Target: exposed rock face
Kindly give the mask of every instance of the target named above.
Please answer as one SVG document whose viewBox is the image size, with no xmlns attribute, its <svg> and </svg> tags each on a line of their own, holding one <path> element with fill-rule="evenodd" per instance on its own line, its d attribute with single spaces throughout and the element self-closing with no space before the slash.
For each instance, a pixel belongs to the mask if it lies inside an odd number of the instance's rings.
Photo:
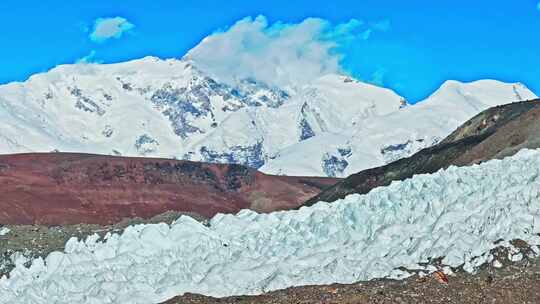
<svg viewBox="0 0 540 304">
<path fill-rule="evenodd" d="M 437 145 L 422 150 L 410 157 L 398 160 L 387 165 L 362 171 L 352 175 L 307 201 L 304 205 L 312 205 L 319 201 L 332 202 L 354 193 L 364 194 L 377 187 L 389 185 L 393 180 L 404 180 L 417 174 L 432 173 L 452 165 L 465 166 L 493 159 L 500 159 L 514 154 L 524 148 L 535 149 L 540 147 L 540 100 L 519 102 L 491 108 L 479 114 L 465 123 Z"/>
<path fill-rule="evenodd" d="M 212 150 L 205 146 L 201 147 L 200 152 L 205 162 L 217 163 L 232 164 L 243 164 L 252 168 L 260 168 L 264 164 L 265 160 L 262 142 L 259 142 L 255 144 L 250 146 L 237 146 L 231 147 L 229 151 L 220 153 L 220 152 Z"/>
<path fill-rule="evenodd" d="M 322 162 L 322 166 L 326 175 L 331 177 L 335 177 L 341 175 L 345 169 L 349 164 L 345 158 L 341 155 L 337 156 L 326 153 L 323 157 Z"/>
<path fill-rule="evenodd" d="M 240 165 L 223 165 L 162 159 L 114 157 L 84 154 L 51 153 L 47 154 L 24 154 L 0 156 L 0 224 L 32 224 L 55 225 L 83 223 L 107 224 L 117 222 L 124 218 L 139 217 L 147 218 L 168 211 L 192 212 L 208 217 L 221 213 L 232 213 L 248 208 L 262 212 L 294 208 L 323 189 L 337 182 L 337 179 L 270 176 Z"/>
</svg>

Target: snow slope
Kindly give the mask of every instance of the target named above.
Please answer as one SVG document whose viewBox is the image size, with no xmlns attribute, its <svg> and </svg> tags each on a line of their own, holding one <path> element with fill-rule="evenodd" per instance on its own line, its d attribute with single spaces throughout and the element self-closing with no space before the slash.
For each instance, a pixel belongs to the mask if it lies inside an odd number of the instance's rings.
<svg viewBox="0 0 540 304">
<path fill-rule="evenodd" d="M 407 102 L 391 90 L 360 82 L 347 76 L 328 74 L 301 87 L 292 89 L 272 87 L 255 79 L 242 79 L 230 85 L 213 78 L 197 67 L 197 63 L 187 59 L 162 59 L 147 57 L 142 59 L 114 64 L 79 64 L 59 66 L 46 73 L 35 75 L 25 82 L 0 85 L 0 153 L 64 151 L 133 156 L 151 156 L 223 163 L 241 163 L 269 173 L 290 175 L 343 176 L 408 155 L 442 138 L 463 122 L 488 106 L 533 98 L 534 94 L 522 85 L 488 81 L 467 84 L 448 82 L 431 97 L 417 105 L 403 107 Z"/>
<path fill-rule="evenodd" d="M 469 83 L 463 83 L 455 81 L 447 81 L 433 94 L 425 100 L 385 115 L 368 117 L 360 121 L 352 128 L 348 128 L 338 134 L 324 134 L 315 138 L 299 143 L 284 150 L 279 158 L 270 161 L 262 167 L 261 171 L 272 174 L 347 176 L 365 169 L 376 167 L 413 154 L 423 148 L 431 146 L 441 140 L 470 118 L 490 107 L 517 101 L 534 99 L 537 97 L 520 83 L 508 84 L 493 80 L 483 80 Z M 327 170 L 334 163 L 336 170 Z"/>
<path fill-rule="evenodd" d="M 444 257 L 443 264 L 455 267 L 462 265 L 465 270 L 471 272 L 478 266 L 493 259 L 489 251 L 499 245 L 510 246 L 508 241 L 519 238 L 533 245 L 540 245 L 540 163 L 540 151 L 525 150 L 512 157 L 467 167 L 454 167 L 429 175 L 421 175 L 374 190 L 366 195 L 352 195 L 333 204 L 321 203 L 298 210 L 259 215 L 251 211 L 243 211 L 236 215 L 219 215 L 213 218 L 208 228 L 188 217 L 182 217 L 170 226 L 163 224 L 131 226 L 121 235 L 108 235 L 106 243 L 96 242 L 97 236 L 91 237 L 84 242 L 73 239 L 66 244 L 66 253 L 54 252 L 44 260 L 34 260 L 30 268 L 25 268 L 21 259 L 9 278 L 0 279 L 0 303 L 156 303 L 187 291 L 216 296 L 260 293 L 289 286 L 338 282 L 345 283 L 384 277 L 403 278 L 409 274 L 395 268 L 423 269 L 417 263 L 426 263 L 431 258 Z M 428 265 L 424 271 L 434 271 Z M 500 238 L 504 241 L 495 245 Z"/>
<path fill-rule="evenodd" d="M 253 104 L 264 106 L 274 106 L 282 103 L 287 97 L 286 93 L 271 90 L 261 86 L 252 94 L 250 84 L 243 84 L 243 92 L 216 82 L 195 68 L 190 62 L 179 60 L 164 60 L 149 57 L 125 63 L 105 65 L 83 64 L 59 66 L 47 73 L 35 75 L 24 83 L 13 83 L 0 87 L 0 121 L 1 130 L 0 151 L 7 153 L 13 152 L 61 150 L 113 154 L 179 157 L 189 149 L 190 139 L 198 139 L 233 112 L 240 108 Z"/>
<path fill-rule="evenodd" d="M 32 76 L 28 81 L 0 86 L 0 153 L 45 152 L 56 150 L 67 152 L 84 152 L 133 156 L 150 156 L 202 160 L 210 162 L 240 163 L 259 168 L 269 159 L 275 157 L 281 149 L 318 133 L 330 131 L 336 132 L 366 117 L 388 113 L 398 109 L 402 98 L 390 90 L 349 80 L 341 75 L 327 75 L 296 91 L 272 87 L 253 79 L 244 79 L 231 86 L 213 79 L 196 67 L 194 61 L 173 59 L 161 60 L 152 56 L 137 60 L 115 64 L 86 64 L 62 65 L 48 72 Z"/>
</svg>

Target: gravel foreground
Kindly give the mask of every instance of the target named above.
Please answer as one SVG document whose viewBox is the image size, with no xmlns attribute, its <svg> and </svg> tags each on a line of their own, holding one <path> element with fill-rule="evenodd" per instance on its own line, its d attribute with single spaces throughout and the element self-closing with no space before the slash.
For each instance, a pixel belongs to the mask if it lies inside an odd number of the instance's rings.
<svg viewBox="0 0 540 304">
<path fill-rule="evenodd" d="M 540 303 L 540 262 L 538 258 L 529 263 L 525 262 L 513 264 L 500 269 L 494 270 L 485 269 L 474 275 L 461 273 L 448 277 L 448 284 L 442 283 L 432 276 L 422 278 L 415 276 L 402 281 L 386 280 L 377 280 L 347 285 L 310 286 L 290 288 L 258 296 L 240 296 L 216 299 L 199 295 L 187 294 L 168 301 L 163 304 L 257 304 L 261 303 L 284 304 L 306 304 L 310 303 L 319 304 L 406 304 L 434 303 L 457 304 L 511 304 Z"/>
</svg>

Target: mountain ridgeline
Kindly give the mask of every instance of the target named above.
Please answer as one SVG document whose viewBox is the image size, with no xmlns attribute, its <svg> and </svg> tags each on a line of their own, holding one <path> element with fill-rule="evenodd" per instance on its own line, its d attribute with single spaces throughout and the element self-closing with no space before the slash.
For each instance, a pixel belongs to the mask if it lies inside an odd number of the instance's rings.
<svg viewBox="0 0 540 304">
<path fill-rule="evenodd" d="M 296 87 L 276 87 L 255 79 L 240 79 L 233 83 L 225 82 L 198 67 L 197 61 L 189 60 L 147 58 L 115 64 L 79 64 L 59 66 L 48 72 L 34 75 L 24 82 L 0 85 L 0 154 L 61 151 L 122 156 L 138 156 L 245 165 L 268 174 L 300 176 L 321 176 L 344 177 L 364 169 L 380 166 L 437 143 L 462 123 L 488 107 L 537 97 L 522 84 L 483 80 L 467 83 L 448 81 L 425 100 L 413 105 L 391 90 L 359 81 L 344 75 L 328 74 Z"/>
</svg>

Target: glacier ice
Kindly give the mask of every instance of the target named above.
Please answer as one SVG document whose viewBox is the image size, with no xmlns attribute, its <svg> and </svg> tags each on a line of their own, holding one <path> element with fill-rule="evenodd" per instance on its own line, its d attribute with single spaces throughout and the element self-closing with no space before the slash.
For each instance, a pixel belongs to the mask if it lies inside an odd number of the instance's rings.
<svg viewBox="0 0 540 304">
<path fill-rule="evenodd" d="M 7 235 L 10 231 L 10 229 L 6 227 L 0 227 L 0 236 L 2 236 Z"/>
<path fill-rule="evenodd" d="M 399 267 L 422 269 L 419 263 L 425 263 L 431 258 L 444 257 L 443 264 L 454 267 L 461 266 L 468 271 L 492 259 L 489 252 L 501 238 L 507 246 L 510 240 L 519 238 L 534 246 L 540 244 L 540 151 L 524 150 L 512 157 L 467 167 L 453 167 L 428 175 L 418 175 L 410 179 L 375 189 L 365 195 L 351 195 L 332 204 L 323 202 L 299 210 L 260 214 L 246 210 L 234 215 L 217 215 L 205 226 L 189 217 L 182 216 L 170 226 L 165 223 L 129 226 L 122 234 L 107 234 L 105 243 L 93 235 L 83 242 L 72 238 L 66 245 L 65 252 L 54 252 L 44 259 L 34 260 L 30 268 L 19 265 L 6 277 L 0 279 L 0 303 L 156 303 L 186 292 L 218 296 L 253 294 L 299 285 L 353 282 L 385 277 L 404 278 L 409 274 L 396 269 Z"/>
</svg>

